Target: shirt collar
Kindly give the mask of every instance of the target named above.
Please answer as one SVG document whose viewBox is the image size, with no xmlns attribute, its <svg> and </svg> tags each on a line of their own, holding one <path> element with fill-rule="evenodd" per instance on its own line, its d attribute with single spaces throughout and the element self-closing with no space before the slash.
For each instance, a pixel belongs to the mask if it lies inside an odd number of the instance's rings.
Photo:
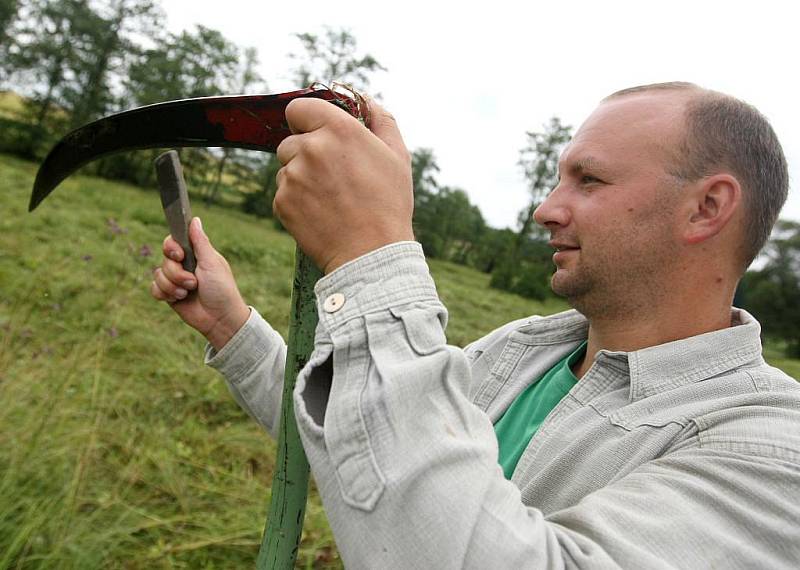
<svg viewBox="0 0 800 570">
<path fill-rule="evenodd" d="M 526 324 L 515 331 L 511 335 L 511 339 L 522 344 L 533 345 L 544 345 L 557 344 L 566 342 L 583 341 L 587 340 L 589 324 L 586 318 L 580 313 L 574 309 L 543 317 L 535 317 Z"/>
<path fill-rule="evenodd" d="M 627 353 L 631 384 L 631 399 L 635 400 L 691 383 L 702 381 L 734 369 L 761 358 L 762 350 L 760 338 L 761 327 L 756 319 L 744 310 L 733 308 L 731 312 L 731 327 Z"/>
<path fill-rule="evenodd" d="M 630 378 L 631 400 L 636 400 L 691 383 L 701 381 L 726 372 L 761 358 L 762 350 L 760 338 L 761 327 L 754 317 L 742 309 L 731 308 L 731 327 L 630 352 L 600 350 L 596 357 L 598 363 L 618 368 L 627 368 Z M 579 340 L 585 340 L 588 334 L 588 322 L 585 317 L 576 311 L 572 310 L 547 317 L 536 319 L 515 333 L 514 340 L 525 344 L 538 345 Z"/>
</svg>

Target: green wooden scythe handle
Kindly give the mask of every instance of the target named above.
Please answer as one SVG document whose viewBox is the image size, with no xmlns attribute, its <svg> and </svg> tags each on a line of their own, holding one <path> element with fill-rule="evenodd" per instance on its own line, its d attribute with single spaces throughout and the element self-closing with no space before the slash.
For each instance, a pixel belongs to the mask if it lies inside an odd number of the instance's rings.
<svg viewBox="0 0 800 570">
<path fill-rule="evenodd" d="M 270 505 L 264 534 L 257 561 L 257 570 L 289 569 L 293 568 L 300 542 L 308 490 L 309 466 L 299 435 L 293 407 L 293 391 L 298 373 L 306 365 L 314 346 L 314 339 L 318 316 L 314 292 L 314 286 L 322 274 L 298 247 L 296 251 L 291 313 L 290 318 L 277 457 L 272 485 Z"/>
</svg>

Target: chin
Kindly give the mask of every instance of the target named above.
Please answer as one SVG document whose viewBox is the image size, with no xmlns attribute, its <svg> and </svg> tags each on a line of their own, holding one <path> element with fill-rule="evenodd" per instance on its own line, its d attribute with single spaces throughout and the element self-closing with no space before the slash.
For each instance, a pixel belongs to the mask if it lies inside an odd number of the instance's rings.
<svg viewBox="0 0 800 570">
<path fill-rule="evenodd" d="M 585 314 L 584 308 L 591 304 L 590 300 L 592 287 L 589 283 L 573 278 L 576 276 L 569 276 L 565 275 L 559 276 L 557 272 L 551 279 L 550 287 L 554 294 L 558 296 L 566 299 L 571 306 L 580 312 Z"/>
<path fill-rule="evenodd" d="M 557 270 L 555 274 L 551 277 L 550 286 L 552 291 L 557 295 L 561 297 L 570 298 L 574 294 L 581 289 L 580 282 L 573 276 L 563 270 Z"/>
</svg>

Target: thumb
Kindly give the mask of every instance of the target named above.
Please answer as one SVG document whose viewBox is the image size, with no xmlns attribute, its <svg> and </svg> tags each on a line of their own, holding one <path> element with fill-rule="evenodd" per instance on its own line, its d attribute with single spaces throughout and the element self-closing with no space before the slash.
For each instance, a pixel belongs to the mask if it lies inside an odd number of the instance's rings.
<svg viewBox="0 0 800 570">
<path fill-rule="evenodd" d="M 393 115 L 387 111 L 373 99 L 368 98 L 369 114 L 369 127 L 371 131 L 397 154 L 404 157 L 408 155 L 408 151 L 398 127 L 397 122 Z"/>
<path fill-rule="evenodd" d="M 198 262 L 206 261 L 216 255 L 216 251 L 202 228 L 202 223 L 199 217 L 194 217 L 191 222 L 189 229 L 189 237 L 193 247 L 195 256 Z"/>
</svg>

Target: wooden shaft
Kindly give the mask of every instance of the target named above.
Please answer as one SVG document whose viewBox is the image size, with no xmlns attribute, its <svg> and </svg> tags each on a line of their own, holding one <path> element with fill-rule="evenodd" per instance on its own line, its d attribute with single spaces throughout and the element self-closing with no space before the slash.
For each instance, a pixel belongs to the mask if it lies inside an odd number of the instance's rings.
<svg viewBox="0 0 800 570">
<path fill-rule="evenodd" d="M 314 286 L 322 274 L 305 254 L 297 248 L 284 382 L 281 419 L 279 431 L 278 452 L 272 486 L 270 506 L 265 530 L 257 561 L 257 570 L 293 569 L 301 537 L 308 488 L 309 466 L 299 435 L 294 413 L 292 397 L 297 375 L 307 362 L 314 348 L 314 337 L 318 319 Z"/>
</svg>

